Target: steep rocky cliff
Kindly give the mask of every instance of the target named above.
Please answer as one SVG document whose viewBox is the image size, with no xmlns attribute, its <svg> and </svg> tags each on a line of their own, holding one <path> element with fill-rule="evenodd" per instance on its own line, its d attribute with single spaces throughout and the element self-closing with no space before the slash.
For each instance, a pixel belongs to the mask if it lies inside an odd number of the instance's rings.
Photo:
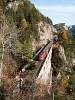
<svg viewBox="0 0 75 100">
<path fill-rule="evenodd" d="M 66 65 L 67 61 L 64 48 L 61 44 L 59 47 L 59 55 L 63 60 Z"/>
<path fill-rule="evenodd" d="M 70 30 L 66 30 L 63 26 L 63 24 L 59 23 L 61 24 L 58 24 L 55 26 L 57 29 L 58 40 L 53 49 L 52 59 L 53 75 L 53 86 L 52 93 L 56 94 L 55 95 L 55 99 L 64 100 L 62 99 L 68 100 L 68 98 L 72 99 L 73 98 L 74 100 L 75 96 L 74 97 L 75 90 L 74 92 L 75 86 L 74 88 L 75 80 L 75 72 L 74 74 L 75 70 L 75 65 L 74 60 L 75 62 L 74 58 L 75 60 L 75 40 L 72 35 L 69 31 Z M 64 95 L 64 96 L 61 95 L 65 94 Z M 57 94 L 56 92 L 57 90 Z M 72 94 L 74 95 L 71 95 Z"/>
<path fill-rule="evenodd" d="M 35 50 L 40 48 L 41 47 L 45 45 L 50 41 L 52 40 L 53 36 L 53 32 L 57 32 L 55 28 L 54 29 L 53 25 L 48 24 L 45 22 L 46 23 L 40 22 L 38 24 L 38 28 L 39 40 L 37 42 L 33 37 L 32 40 L 33 38 L 32 43 L 32 48 L 34 52 Z"/>
</svg>

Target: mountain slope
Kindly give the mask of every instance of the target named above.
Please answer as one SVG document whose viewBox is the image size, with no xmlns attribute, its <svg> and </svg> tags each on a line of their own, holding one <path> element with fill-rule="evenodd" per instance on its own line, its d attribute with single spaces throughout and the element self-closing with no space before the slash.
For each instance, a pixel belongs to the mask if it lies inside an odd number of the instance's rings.
<svg viewBox="0 0 75 100">
<path fill-rule="evenodd" d="M 71 25 L 70 27 L 69 25 L 69 29 L 73 35 L 74 38 L 75 36 L 75 25 Z"/>
<path fill-rule="evenodd" d="M 31 4 L 29 0 L 13 0 L 12 2 L 8 2 L 11 0 L 0 0 L 0 34 L 0 45 L 1 49 L 0 54 L 0 59 L 2 62 L 2 70 L 0 74 L 2 73 L 3 74 L 2 83 L 1 81 L 2 86 L 0 88 L 0 99 L 5 99 L 9 98 L 9 100 L 16 100 L 16 97 L 18 98 L 17 100 L 19 100 L 19 93 L 20 87 L 17 85 L 21 83 L 20 82 L 19 78 L 17 83 L 16 77 L 18 73 L 26 64 L 30 63 L 30 67 L 28 71 L 27 69 L 23 75 L 22 75 L 24 79 L 24 86 L 23 84 L 25 90 L 21 92 L 27 92 L 27 94 L 23 93 L 24 98 L 28 98 L 30 97 L 26 95 L 29 93 L 32 94 L 31 90 L 35 90 L 33 89 L 34 88 L 30 89 L 31 84 L 35 86 L 33 83 L 33 76 L 34 78 L 37 70 L 37 67 L 35 63 L 32 61 L 33 53 L 34 52 L 38 49 L 40 48 L 50 40 L 52 36 L 53 32 L 53 27 L 51 19 L 48 19 L 50 18 L 44 16 L 37 10 L 33 4 Z M 15 93 L 16 89 L 15 91 L 16 86 L 18 88 L 17 93 Z M 13 94 L 16 94 L 14 98 Z M 26 90 L 27 88 L 28 90 L 28 91 Z M 5 90 L 6 92 L 6 93 L 4 92 Z M 3 59 L 2 57 L 3 54 Z M 39 42 L 40 40 L 40 44 Z M 2 95 L 1 93 L 2 91 Z"/>
<path fill-rule="evenodd" d="M 0 0 L 0 45 L 1 49 L 0 54 L 1 55 L 0 58 L 1 62 L 3 59 L 2 69 L 3 67 L 2 73 L 3 75 L 1 84 L 0 89 L 0 99 L 13 100 L 38 100 L 53 100 L 53 94 L 54 92 L 55 99 L 58 100 L 67 100 L 67 97 L 71 99 L 73 98 L 71 97 L 75 97 L 75 76 L 75 50 L 75 40 L 66 28 L 64 23 L 58 24 L 53 27 L 52 20 L 47 17 L 43 16 L 35 7 L 33 4 L 31 4 L 29 0 L 13 0 L 12 2 L 8 2 L 11 0 Z M 57 41 L 53 46 L 52 62 L 53 72 L 53 81 L 52 91 L 45 90 L 45 86 L 35 84 L 35 79 L 36 73 L 38 69 L 38 64 L 32 61 L 33 53 L 38 50 L 52 39 L 53 35 L 53 34 L 58 36 L 58 40 Z M 25 65 L 29 64 L 28 68 L 23 72 L 22 73 L 22 68 L 26 66 Z M 4 54 L 2 60 L 2 54 Z M 51 94 L 48 94 L 48 92 L 50 93 L 51 91 Z M 3 43 L 2 41 L 3 39 Z M 42 90 L 41 88 L 42 86 Z M 42 91 L 43 89 L 43 93 Z"/>
<path fill-rule="evenodd" d="M 0 15 L 1 17 L 4 16 L 3 14 L 2 16 L 2 12 L 4 15 L 4 11 L 5 12 L 5 22 L 7 30 L 6 30 L 8 35 L 9 31 L 12 35 L 12 31 L 14 31 L 14 30 L 18 32 L 13 33 L 16 35 L 16 40 L 18 41 L 14 41 L 16 42 L 11 44 L 11 45 L 16 44 L 17 48 L 15 49 L 18 49 L 19 47 L 18 47 L 20 44 L 20 48 L 16 54 L 17 55 L 14 55 L 15 53 L 14 51 L 11 51 L 12 55 L 15 56 L 15 58 L 16 60 L 16 57 L 18 54 L 19 53 L 21 55 L 26 56 L 26 59 L 31 59 L 33 54 L 31 53 L 30 55 L 30 52 L 32 52 L 32 50 L 30 50 L 30 46 L 33 45 L 29 42 L 32 41 L 32 36 L 34 40 L 35 38 L 35 41 L 38 41 L 39 39 L 38 24 L 41 20 L 42 23 L 46 23 L 50 25 L 52 25 L 52 21 L 47 17 L 43 16 L 35 7 L 34 5 L 29 2 L 31 1 L 25 0 L 14 0 L 11 2 L 10 2 L 7 0 L 0 0 L 1 9 L 0 12 L 1 10 L 1 15 Z M 42 27 L 41 30 L 42 31 L 43 31 Z M 11 30 L 12 27 L 13 30 Z M 9 34 L 8 38 L 10 36 Z M 17 62 L 18 64 L 20 63 L 18 62 Z M 40 25 L 39 27 L 41 27 Z M 15 26 L 15 30 L 14 28 Z M 14 35 L 13 37 L 15 37 Z M 26 45 L 26 49 L 25 47 Z M 14 46 L 13 48 L 15 48 Z M 11 43 L 11 40 L 10 41 Z"/>
</svg>

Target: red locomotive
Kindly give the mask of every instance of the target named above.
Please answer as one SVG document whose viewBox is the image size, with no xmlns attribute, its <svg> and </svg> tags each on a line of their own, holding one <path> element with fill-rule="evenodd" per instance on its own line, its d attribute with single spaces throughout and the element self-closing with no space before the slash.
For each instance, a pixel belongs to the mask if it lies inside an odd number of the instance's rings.
<svg viewBox="0 0 75 100">
<path fill-rule="evenodd" d="M 38 59 L 39 61 L 44 60 L 50 49 L 53 43 L 53 41 L 51 41 L 44 49 L 39 55 Z"/>
<path fill-rule="evenodd" d="M 52 40 L 50 40 L 52 41 L 48 43 L 45 47 L 40 49 L 34 56 L 32 59 L 36 61 L 39 61 L 44 60 L 48 53 L 52 45 L 53 44 L 57 42 L 58 38 L 57 36 L 54 36 Z"/>
</svg>

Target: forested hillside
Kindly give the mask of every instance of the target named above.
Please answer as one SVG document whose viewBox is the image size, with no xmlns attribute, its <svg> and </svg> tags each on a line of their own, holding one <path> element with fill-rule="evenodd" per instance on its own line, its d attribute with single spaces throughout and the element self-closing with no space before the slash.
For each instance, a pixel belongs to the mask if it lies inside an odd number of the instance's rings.
<svg viewBox="0 0 75 100">
<path fill-rule="evenodd" d="M 75 70 L 75 40 L 73 36 L 69 30 L 64 28 L 65 24 L 66 23 L 59 23 L 61 24 L 57 24 L 53 26 L 56 27 L 58 31 L 56 32 L 58 33 L 54 33 L 58 35 L 58 42 L 57 42 L 58 44 L 55 45 L 57 45 L 53 50 L 52 65 L 54 70 L 53 73 L 53 88 L 52 92 L 53 91 L 55 95 L 54 99 L 55 97 L 55 100 L 72 100 L 72 99 L 74 100 L 75 98 L 75 85 L 74 87 L 75 81 L 75 72 L 74 74 Z M 60 45 L 62 46 L 58 46 L 59 43 Z"/>
<path fill-rule="evenodd" d="M 39 40 L 38 27 L 38 22 L 46 23 L 50 25 L 52 25 L 52 21 L 47 17 L 46 17 L 39 12 L 35 7 L 33 4 L 31 4 L 29 0 L 0 0 L 0 49 L 0 59 L 1 63 L 0 72 L 0 77 L 3 76 L 0 82 L 1 82 L 0 93 L 0 99 L 3 100 L 13 100 L 13 98 L 15 98 L 15 100 L 19 100 L 20 99 L 19 95 L 16 95 L 16 97 L 12 97 L 14 96 L 11 94 L 16 94 L 14 93 L 13 92 L 16 87 L 16 83 L 17 85 L 15 78 L 18 73 L 19 72 L 21 67 L 23 67 L 27 64 L 30 63 L 31 68 L 29 68 L 33 71 L 28 71 L 24 74 L 24 78 L 25 78 L 30 75 L 30 79 L 31 81 L 34 76 L 35 78 L 34 74 L 36 70 L 35 64 L 32 60 L 33 54 L 31 43 L 32 43 L 32 38 L 36 40 L 37 41 Z M 28 82 L 29 86 L 31 83 L 27 81 Z M 43 31 L 42 28 L 41 30 Z M 26 94 L 25 95 L 26 97 Z"/>
<path fill-rule="evenodd" d="M 11 52 L 10 55 L 13 56 L 15 57 L 13 58 L 17 61 L 18 65 L 20 62 L 19 62 L 21 58 L 22 55 L 26 57 L 26 60 L 31 59 L 33 54 L 33 53 L 30 47 L 31 43 L 30 44 L 31 38 L 31 36 L 37 40 L 39 39 L 38 28 L 38 22 L 42 21 L 45 22 L 50 23 L 48 24 L 52 25 L 52 21 L 47 17 L 43 16 L 35 7 L 34 5 L 29 2 L 31 1 L 25 0 L 17 0 L 16 3 L 14 1 L 16 0 L 11 1 L 13 2 L 8 2 L 11 0 L 0 0 L 0 11 L 1 15 L 0 13 L 1 20 L 5 20 L 5 25 L 7 37 L 6 36 L 5 37 L 5 41 L 6 39 L 7 38 L 11 37 L 10 36 L 10 34 L 13 39 L 13 42 L 11 38 L 9 41 L 11 42 L 12 50 L 9 51 Z M 9 4 L 12 5 L 10 8 Z M 5 15 L 5 19 L 4 17 Z M 16 50 L 13 50 L 14 49 Z"/>
<path fill-rule="evenodd" d="M 3 100 L 53 100 L 53 98 L 56 100 L 75 100 L 75 40 L 70 32 L 66 27 L 65 29 L 65 23 L 63 23 L 57 24 L 53 26 L 52 20 L 49 18 L 41 14 L 39 10 L 35 8 L 34 4 L 31 4 L 29 0 L 0 0 L 0 65 L 1 63 L 0 68 L 0 99 Z M 55 34 L 57 37 L 57 39 L 55 43 L 53 44 L 52 49 L 51 68 L 52 66 L 52 86 L 49 91 L 48 87 L 46 90 L 46 87 L 48 86 L 43 86 L 39 84 L 38 85 L 36 84 L 35 83 L 36 74 L 38 70 L 39 63 L 32 60 L 35 50 L 32 49 L 32 43 L 33 43 L 37 51 L 43 46 L 47 44 L 49 41 L 50 37 L 49 37 L 51 34 L 51 40 Z M 22 72 L 22 68 L 24 68 L 28 63 L 29 66 L 24 70 L 26 71 Z M 40 37 L 41 37 L 41 41 L 43 40 L 44 41 L 47 39 L 46 43 L 44 42 L 41 43 L 40 41 Z M 38 45 L 37 44 L 41 44 L 43 43 L 44 44 L 40 46 Z M 37 43 L 35 46 L 35 40 Z M 21 78 L 22 76 L 22 80 Z M 42 90 L 41 88 L 42 86 Z"/>
</svg>

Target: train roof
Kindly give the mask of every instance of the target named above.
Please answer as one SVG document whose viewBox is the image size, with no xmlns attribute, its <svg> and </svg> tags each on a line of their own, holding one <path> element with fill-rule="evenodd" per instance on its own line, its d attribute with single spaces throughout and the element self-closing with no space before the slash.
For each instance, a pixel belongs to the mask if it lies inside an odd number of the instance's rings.
<svg viewBox="0 0 75 100">
<path fill-rule="evenodd" d="M 53 41 L 51 41 L 45 48 L 43 51 L 46 51 L 48 47 L 50 47 L 52 45 Z"/>
</svg>

